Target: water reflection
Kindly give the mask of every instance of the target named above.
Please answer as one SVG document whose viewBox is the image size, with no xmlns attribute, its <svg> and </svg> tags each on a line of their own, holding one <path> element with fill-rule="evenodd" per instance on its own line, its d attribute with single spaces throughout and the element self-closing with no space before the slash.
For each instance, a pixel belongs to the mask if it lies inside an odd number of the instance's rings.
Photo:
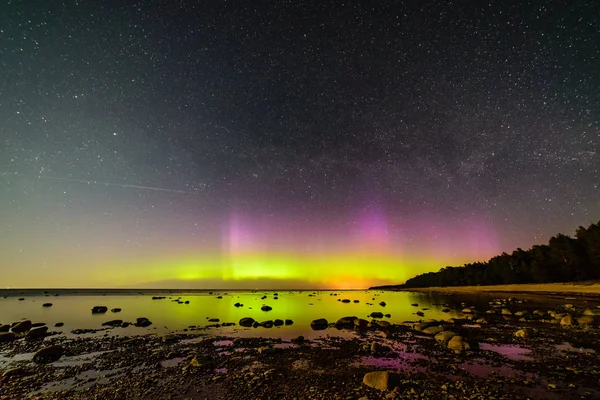
<svg viewBox="0 0 600 400">
<path fill-rule="evenodd" d="M 391 315 L 385 320 L 394 323 L 425 318 L 446 318 L 457 315 L 453 312 L 442 313 L 443 304 L 449 299 L 443 296 L 419 293 L 366 291 L 328 292 L 261 292 L 184 293 L 145 294 L 91 295 L 79 294 L 67 296 L 52 297 L 53 307 L 41 307 L 47 300 L 42 293 L 36 296 L 28 295 L 24 301 L 19 301 L 15 295 L 0 300 L 0 323 L 10 323 L 22 319 L 29 319 L 35 322 L 44 322 L 52 328 L 68 336 L 73 329 L 99 329 L 104 322 L 115 319 L 134 322 L 141 317 L 147 318 L 154 323 L 148 328 L 131 327 L 110 329 L 110 335 L 129 335 L 189 330 L 214 325 L 209 319 L 219 319 L 220 323 L 235 322 L 237 326 L 218 329 L 218 334 L 245 336 L 279 337 L 287 340 L 300 335 L 310 338 L 349 335 L 348 331 L 327 330 L 318 332 L 310 329 L 311 320 L 322 318 L 332 323 L 345 316 L 354 316 L 367 319 L 373 311 Z M 275 326 L 269 329 L 261 328 L 244 328 L 237 325 L 242 317 L 250 317 L 259 322 L 278 319 L 291 319 L 294 323 L 290 326 Z M 91 309 L 96 306 L 105 306 L 109 309 L 120 308 L 120 313 L 91 314 Z M 64 322 L 64 327 L 53 328 L 57 322 Z M 417 315 L 418 311 L 424 312 L 424 317 Z M 153 296 L 166 298 L 154 300 Z M 348 298 L 351 302 L 341 302 Z M 418 307 L 410 305 L 417 303 Z"/>
</svg>

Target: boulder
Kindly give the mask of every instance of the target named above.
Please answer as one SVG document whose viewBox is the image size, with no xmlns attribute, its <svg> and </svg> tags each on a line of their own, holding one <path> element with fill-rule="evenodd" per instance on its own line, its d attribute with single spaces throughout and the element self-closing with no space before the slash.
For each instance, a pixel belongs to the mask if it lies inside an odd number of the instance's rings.
<svg viewBox="0 0 600 400">
<path fill-rule="evenodd" d="M 382 301 L 379 303 L 380 306 L 385 307 L 386 306 L 386 302 Z"/>
<path fill-rule="evenodd" d="M 442 309 L 441 311 L 445 313 L 447 313 L 451 311 L 449 308 L 442 308 Z"/>
<path fill-rule="evenodd" d="M 344 303 L 349 303 L 352 301 L 349 299 L 342 299 L 341 302 Z"/>
<path fill-rule="evenodd" d="M 354 299 L 356 300 L 353 300 L 354 303 L 358 303 L 361 301 Z"/>
<path fill-rule="evenodd" d="M 423 317 L 425 314 L 421 311 L 417 311 L 416 314 L 418 316 Z"/>
<path fill-rule="evenodd" d="M 359 329 L 363 329 L 367 327 L 369 323 L 367 320 L 359 318 L 358 317 L 355 321 L 354 319 L 354 327 Z"/>
<path fill-rule="evenodd" d="M 53 326 L 57 327 L 61 327 L 64 326 L 64 323 L 62 322 L 58 322 Z"/>
<path fill-rule="evenodd" d="M 594 324 L 594 320 L 595 321 L 593 316 L 585 315 L 576 319 L 579 326 L 589 326 Z"/>
<path fill-rule="evenodd" d="M 18 336 L 14 334 L 16 333 L 10 332 L 4 332 L 0 333 L 0 343 L 4 343 L 11 342 L 18 339 Z"/>
<path fill-rule="evenodd" d="M 46 336 L 48 331 L 48 327 L 46 326 L 42 326 L 29 330 L 27 333 L 25 337 L 28 339 L 33 339 L 42 338 Z"/>
<path fill-rule="evenodd" d="M 94 306 L 92 309 L 92 314 L 106 313 L 108 311 L 108 307 L 104 306 Z"/>
<path fill-rule="evenodd" d="M 505 308 L 501 310 L 501 314 L 504 315 L 506 315 L 509 316 L 514 314 L 509 310 Z"/>
<path fill-rule="evenodd" d="M 530 330 L 526 328 L 524 328 L 519 330 L 514 333 L 514 336 L 520 338 L 527 338 L 531 336 Z"/>
<path fill-rule="evenodd" d="M 13 325 L 11 331 L 17 333 L 23 333 L 31 329 L 32 324 L 30 320 L 23 320 L 25 321 L 20 321 Z"/>
<path fill-rule="evenodd" d="M 443 328 L 440 326 L 430 326 L 422 330 L 423 333 L 431 335 L 435 335 L 443 331 Z"/>
<path fill-rule="evenodd" d="M 560 321 L 560 325 L 567 326 L 573 325 L 574 319 L 572 315 L 570 314 L 566 314 L 566 315 L 562 317 Z"/>
<path fill-rule="evenodd" d="M 123 320 L 109 320 L 111 321 L 107 321 L 103 323 L 102 322 L 102 326 L 109 326 L 114 327 L 121 326 L 121 325 L 123 322 Z"/>
<path fill-rule="evenodd" d="M 249 317 L 245 317 L 245 318 L 240 319 L 239 324 L 240 326 L 245 327 L 251 327 L 255 321 L 254 319 Z"/>
<path fill-rule="evenodd" d="M 152 322 L 146 318 L 144 317 L 140 317 L 142 318 L 137 318 L 136 321 L 135 326 L 140 327 L 147 327 L 153 324 L 152 323 Z"/>
<path fill-rule="evenodd" d="M 10 330 L 11 326 L 12 325 L 6 324 L 2 325 L 0 325 L 0 333 L 4 332 L 8 332 Z"/>
<path fill-rule="evenodd" d="M 451 331 L 442 331 L 440 332 L 434 336 L 435 340 L 442 343 L 446 343 L 450 340 L 457 334 Z"/>
<path fill-rule="evenodd" d="M 112 311 L 110 312 L 117 313 L 122 311 L 121 308 L 114 308 L 110 310 Z"/>
<path fill-rule="evenodd" d="M 473 312 L 475 311 L 471 308 L 464 308 L 462 311 L 462 313 L 467 314 L 475 313 Z"/>
<path fill-rule="evenodd" d="M 311 328 L 314 330 L 323 330 L 327 329 L 328 325 L 328 321 L 326 319 L 322 318 L 314 320 L 311 323 Z"/>
<path fill-rule="evenodd" d="M 372 312 L 369 316 L 372 318 L 383 318 L 384 316 L 385 315 L 381 312 Z"/>
<path fill-rule="evenodd" d="M 51 346 L 45 347 L 39 350 L 35 353 L 33 357 L 33 361 L 37 363 L 50 363 L 59 360 L 63 355 L 65 351 L 63 347 L 59 345 L 53 345 Z"/>
<path fill-rule="evenodd" d="M 216 323 L 220 322 L 220 319 L 216 318 L 210 318 L 209 317 L 208 322 Z"/>
<path fill-rule="evenodd" d="M 268 320 L 259 323 L 259 326 L 261 326 L 265 328 L 272 328 L 274 324 L 272 320 Z"/>
<path fill-rule="evenodd" d="M 53 303 L 45 303 L 41 306 L 46 307 L 52 307 L 53 305 Z"/>
<path fill-rule="evenodd" d="M 234 304 L 234 307 L 241 307 L 244 305 L 238 302 Z"/>
<path fill-rule="evenodd" d="M 305 340 L 304 336 L 298 336 L 298 337 L 291 339 L 291 342 L 298 345 L 303 344 Z"/>
<path fill-rule="evenodd" d="M 422 323 L 418 323 L 413 326 L 413 329 L 417 331 L 422 331 L 431 326 L 435 324 L 432 322 L 424 322 Z"/>
<path fill-rule="evenodd" d="M 289 319 L 286 319 L 285 321 L 285 325 L 288 326 L 293 324 L 293 320 Z"/>
<path fill-rule="evenodd" d="M 33 323 L 31 324 L 31 328 L 34 328 L 44 326 L 47 324 L 43 322 L 36 322 L 38 323 Z"/>
<path fill-rule="evenodd" d="M 412 303 L 411 306 L 418 307 L 418 303 Z"/>
<path fill-rule="evenodd" d="M 452 350 L 457 353 L 471 349 L 470 348 L 470 344 L 465 341 L 463 337 L 457 335 L 451 338 L 448 343 L 448 348 Z"/>
<path fill-rule="evenodd" d="M 363 378 L 363 384 L 369 387 L 380 390 L 391 390 L 397 385 L 398 381 L 397 377 L 389 371 L 373 371 L 365 374 Z"/>
<path fill-rule="evenodd" d="M 346 316 L 348 317 L 343 317 L 338 320 L 335 324 L 337 328 L 350 328 L 354 326 L 354 321 L 359 318 L 353 316 Z"/>
<path fill-rule="evenodd" d="M 128 326 L 132 323 L 128 322 L 124 322 L 121 324 L 121 328 L 125 328 L 130 327 Z"/>
<path fill-rule="evenodd" d="M 273 325 L 276 326 L 280 326 L 284 325 L 284 321 L 280 319 L 276 319 L 273 321 Z"/>
<path fill-rule="evenodd" d="M 272 307 L 268 306 L 269 305 L 265 305 L 261 307 L 261 310 L 267 312 L 272 310 Z"/>
<path fill-rule="evenodd" d="M 583 315 L 586 316 L 595 316 L 599 315 L 599 312 L 595 310 L 594 310 L 588 308 L 583 311 Z"/>
</svg>

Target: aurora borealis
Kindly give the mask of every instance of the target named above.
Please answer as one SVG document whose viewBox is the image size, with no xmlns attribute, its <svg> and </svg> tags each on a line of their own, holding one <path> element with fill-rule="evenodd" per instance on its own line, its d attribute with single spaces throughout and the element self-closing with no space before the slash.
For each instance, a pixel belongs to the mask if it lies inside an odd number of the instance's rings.
<svg viewBox="0 0 600 400">
<path fill-rule="evenodd" d="M 478 260 L 544 242 L 558 232 L 569 233 L 600 218 L 600 76 L 599 5 L 592 0 L 570 5 L 557 1 L 516 4 L 498 1 L 474 5 L 445 2 L 394 2 L 330 4 L 302 1 L 278 4 L 254 2 L 166 2 L 162 5 L 64 1 L 35 4 L 11 0 L 0 6 L 0 267 L 3 287 L 289 288 L 362 288 L 374 285 L 399 283 L 419 273 Z"/>
</svg>

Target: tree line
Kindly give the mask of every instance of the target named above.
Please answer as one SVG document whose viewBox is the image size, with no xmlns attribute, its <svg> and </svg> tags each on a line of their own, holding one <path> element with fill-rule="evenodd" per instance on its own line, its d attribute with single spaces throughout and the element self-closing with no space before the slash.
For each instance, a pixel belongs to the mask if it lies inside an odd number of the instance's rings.
<svg viewBox="0 0 600 400">
<path fill-rule="evenodd" d="M 581 226 L 576 230 L 574 238 L 563 234 L 559 234 L 551 238 L 547 245 L 536 245 L 528 250 L 517 249 L 510 254 L 504 253 L 485 262 L 468 263 L 461 267 L 446 267 L 437 272 L 432 272 L 419 275 L 406 281 L 402 287 L 407 288 L 449 286 L 494 285 L 528 283 L 570 282 L 587 280 L 600 279 L 600 221 L 585 228 Z"/>
</svg>

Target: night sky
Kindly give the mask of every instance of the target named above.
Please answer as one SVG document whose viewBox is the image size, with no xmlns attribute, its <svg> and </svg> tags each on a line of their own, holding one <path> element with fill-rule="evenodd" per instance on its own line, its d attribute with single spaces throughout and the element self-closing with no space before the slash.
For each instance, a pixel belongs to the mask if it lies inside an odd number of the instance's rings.
<svg viewBox="0 0 600 400">
<path fill-rule="evenodd" d="M 0 270 L 2 287 L 359 288 L 377 284 L 399 283 L 419 273 L 489 258 L 499 253 L 543 243 L 556 233 L 572 234 L 576 227 L 600 220 L 600 2 L 594 1 L 463 2 L 459 1 L 370 2 L 288 1 L 166 1 L 150 2 L 116 1 L 4 1 L 0 7 Z"/>
</svg>

